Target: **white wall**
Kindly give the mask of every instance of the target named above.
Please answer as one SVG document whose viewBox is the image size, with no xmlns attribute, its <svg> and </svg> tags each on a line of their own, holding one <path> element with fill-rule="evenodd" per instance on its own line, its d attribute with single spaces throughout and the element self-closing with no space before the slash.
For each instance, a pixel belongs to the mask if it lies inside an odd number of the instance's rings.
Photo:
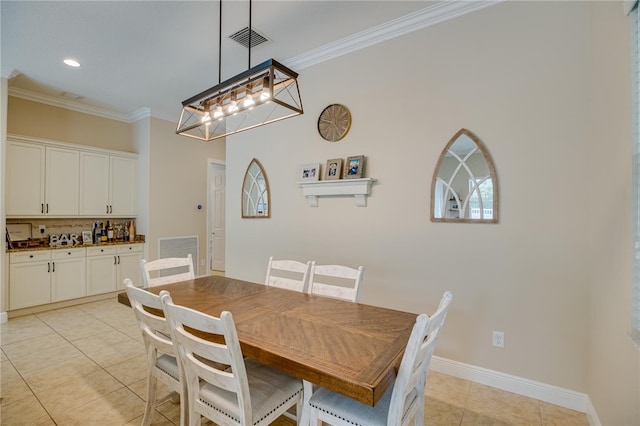
<svg viewBox="0 0 640 426">
<path fill-rule="evenodd" d="M 452 290 L 455 299 L 437 351 L 438 356 L 589 394 L 597 384 L 586 379 L 588 367 L 603 372 L 605 367 L 626 370 L 625 389 L 638 393 L 638 361 L 615 365 L 612 354 L 606 366 L 590 362 L 590 282 L 602 259 L 591 258 L 590 243 L 596 245 L 610 223 L 584 209 L 596 200 L 585 181 L 591 172 L 590 130 L 593 77 L 588 69 L 593 63 L 590 3 L 578 2 L 508 2 L 299 71 L 305 115 L 228 138 L 227 153 L 227 276 L 261 282 L 270 256 L 366 267 L 361 302 L 416 312 L 433 312 L 444 290 Z M 433 223 L 429 221 L 430 182 L 439 154 L 451 137 L 463 126 L 476 134 L 485 144 L 494 160 L 500 185 L 500 223 L 492 225 Z M 309 207 L 296 183 L 299 165 L 357 154 L 367 155 L 367 177 L 378 178 L 366 208 L 357 208 L 352 198 L 321 198 L 317 208 Z M 263 163 L 271 185 L 272 219 L 261 220 L 240 219 L 240 191 L 244 171 L 254 156 Z M 343 141 L 331 144 L 320 139 L 315 128 L 318 115 L 329 103 L 344 103 L 353 114 L 353 128 Z M 630 182 L 630 163 L 621 167 L 620 156 L 629 152 L 625 140 L 608 141 L 617 158 L 603 164 L 599 175 L 616 174 Z M 628 78 L 628 62 L 617 55 L 610 65 L 621 79 Z M 630 254 L 627 237 L 608 241 L 608 248 Z M 492 330 L 505 331 L 505 349 L 491 347 Z M 629 286 L 630 266 L 627 259 L 617 277 L 620 286 Z M 593 13 L 617 11 L 622 15 L 620 3 L 606 3 L 594 8 Z M 613 298 L 606 308 L 628 311 L 627 299 Z M 640 422 L 636 408 L 625 404 L 622 415 Z M 621 114 L 631 114 L 626 100 L 616 96 Z M 623 16 L 618 16 L 603 27 L 627 25 Z M 621 207 L 629 209 L 629 193 L 622 188 Z M 604 409 L 606 424 L 619 418 L 612 410 Z M 628 229 L 628 218 L 623 215 L 619 230 Z M 608 272 L 613 257 L 603 258 Z M 619 392 L 603 385 L 611 397 Z M 605 373 L 597 377 L 607 383 Z"/>
<path fill-rule="evenodd" d="M 225 144 L 223 140 L 206 143 L 175 134 L 175 124 L 164 120 L 152 118 L 150 125 L 148 180 L 149 180 L 148 208 L 148 259 L 153 260 L 158 258 L 158 238 L 198 235 L 199 239 L 199 259 L 206 259 L 207 231 L 207 177 L 208 159 L 225 160 Z M 206 268 L 199 267 L 199 273 L 206 273 Z M 202 209 L 198 210 L 197 205 L 202 205 Z"/>
<path fill-rule="evenodd" d="M 632 155 L 630 66 L 630 32 L 627 18 L 621 12 L 622 6 L 617 2 L 610 6 L 605 3 L 593 2 L 592 27 L 593 54 L 589 68 L 592 81 L 591 119 L 589 125 L 590 172 L 585 178 L 591 190 L 582 204 L 588 205 L 589 220 L 590 278 L 589 328 L 587 376 L 589 394 L 603 424 L 630 425 L 640 424 L 639 353 L 626 335 L 630 329 L 632 240 L 631 175 Z"/>
</svg>

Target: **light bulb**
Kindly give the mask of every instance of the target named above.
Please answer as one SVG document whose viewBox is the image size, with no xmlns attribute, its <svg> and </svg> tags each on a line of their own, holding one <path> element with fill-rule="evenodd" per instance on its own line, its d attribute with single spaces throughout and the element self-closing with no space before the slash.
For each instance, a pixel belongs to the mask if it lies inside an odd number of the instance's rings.
<svg viewBox="0 0 640 426">
<path fill-rule="evenodd" d="M 217 106 L 213 116 L 216 119 L 221 119 L 223 115 L 222 107 L 221 106 Z"/>
<path fill-rule="evenodd" d="M 201 122 L 204 123 L 209 123 L 211 121 L 211 117 L 210 116 L 209 111 L 206 111 L 201 119 Z"/>
<path fill-rule="evenodd" d="M 254 99 L 253 101 L 253 97 L 251 94 L 247 94 L 244 100 L 243 105 L 243 106 L 248 108 L 253 106 L 255 103 Z"/>
</svg>

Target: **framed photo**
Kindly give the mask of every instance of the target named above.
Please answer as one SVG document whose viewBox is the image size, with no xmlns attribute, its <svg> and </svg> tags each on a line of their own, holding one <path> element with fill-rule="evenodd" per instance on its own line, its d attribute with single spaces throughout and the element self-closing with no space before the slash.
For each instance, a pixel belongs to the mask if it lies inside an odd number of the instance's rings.
<svg viewBox="0 0 640 426">
<path fill-rule="evenodd" d="M 344 179 L 355 179 L 362 178 L 364 175 L 365 158 L 362 154 L 358 156 L 352 156 L 348 157 L 346 162 L 344 174 Z"/>
<path fill-rule="evenodd" d="M 342 174 L 342 169 L 343 161 L 342 157 L 337 159 L 333 159 L 327 160 L 323 180 L 336 180 L 341 178 Z"/>
<path fill-rule="evenodd" d="M 92 235 L 92 231 L 82 231 L 82 240 L 83 244 L 90 244 L 93 242 Z"/>
<path fill-rule="evenodd" d="M 302 166 L 300 172 L 300 181 L 315 181 L 319 180 L 320 174 L 320 163 L 314 163 L 312 164 L 307 164 Z"/>
</svg>

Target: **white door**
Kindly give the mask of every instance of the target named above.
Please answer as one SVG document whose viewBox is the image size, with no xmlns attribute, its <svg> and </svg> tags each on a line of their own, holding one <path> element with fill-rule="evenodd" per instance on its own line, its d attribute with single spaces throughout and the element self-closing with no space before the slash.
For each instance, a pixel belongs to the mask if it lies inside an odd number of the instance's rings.
<svg viewBox="0 0 640 426">
<path fill-rule="evenodd" d="M 209 221 L 210 236 L 209 234 L 210 268 L 213 271 L 225 271 L 225 178 L 226 174 L 225 165 L 212 163 L 210 164 L 209 201 L 210 208 Z"/>
</svg>

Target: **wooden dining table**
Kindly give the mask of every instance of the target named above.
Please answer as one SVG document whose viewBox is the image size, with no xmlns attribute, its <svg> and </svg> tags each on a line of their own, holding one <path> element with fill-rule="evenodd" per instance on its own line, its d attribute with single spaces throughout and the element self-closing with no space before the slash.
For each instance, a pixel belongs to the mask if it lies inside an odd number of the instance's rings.
<svg viewBox="0 0 640 426">
<path fill-rule="evenodd" d="M 235 323 L 243 355 L 317 385 L 345 395 L 373 407 L 393 382 L 417 314 L 281 289 L 220 276 L 207 276 L 181 282 L 146 289 L 157 294 L 164 290 L 169 291 L 174 303 L 217 317 L 224 311 L 231 311 Z M 118 301 L 129 305 L 127 293 L 118 293 Z"/>
</svg>

